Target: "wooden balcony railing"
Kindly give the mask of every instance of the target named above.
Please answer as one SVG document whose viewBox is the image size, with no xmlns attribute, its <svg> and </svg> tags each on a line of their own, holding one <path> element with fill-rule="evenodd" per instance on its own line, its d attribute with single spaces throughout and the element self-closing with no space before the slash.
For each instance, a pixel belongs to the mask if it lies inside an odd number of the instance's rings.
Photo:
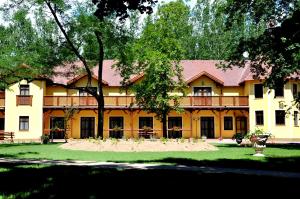
<svg viewBox="0 0 300 199">
<path fill-rule="evenodd" d="M 187 97 L 182 97 L 180 100 L 180 105 L 183 107 L 211 107 L 226 106 L 233 107 L 238 106 L 247 107 L 249 103 L 248 102 L 248 96 L 189 96 Z M 91 96 L 44 96 L 44 107 L 52 107 L 73 106 L 97 106 L 97 102 L 95 98 Z M 135 104 L 135 96 L 105 96 L 104 98 L 105 106 L 108 107 L 113 106 L 128 107 L 132 104 Z M 173 102 L 169 102 L 172 104 Z"/>
<path fill-rule="evenodd" d="M 23 95 L 17 95 L 16 98 L 16 104 L 17 106 L 22 105 L 27 105 L 32 106 L 32 95 L 25 95 L 27 96 Z"/>
</svg>

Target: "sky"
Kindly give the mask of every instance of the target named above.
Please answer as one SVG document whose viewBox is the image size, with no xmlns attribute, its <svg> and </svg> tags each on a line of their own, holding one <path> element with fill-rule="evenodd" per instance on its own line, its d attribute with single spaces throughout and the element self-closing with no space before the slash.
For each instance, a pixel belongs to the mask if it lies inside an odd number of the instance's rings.
<svg viewBox="0 0 300 199">
<path fill-rule="evenodd" d="M 190 7 L 192 7 L 196 4 L 197 0 L 185 0 Z M 169 3 L 167 2 L 176 1 L 174 0 L 158 0 L 159 2 L 160 4 L 160 2 L 163 3 Z M 0 12 L 0 24 L 5 24 L 5 22 L 2 17 Z M 6 0 L 0 0 L 0 7 L 6 2 L 8 1 Z M 81 1 L 85 1 L 83 0 L 78 0 L 79 2 Z"/>
</svg>

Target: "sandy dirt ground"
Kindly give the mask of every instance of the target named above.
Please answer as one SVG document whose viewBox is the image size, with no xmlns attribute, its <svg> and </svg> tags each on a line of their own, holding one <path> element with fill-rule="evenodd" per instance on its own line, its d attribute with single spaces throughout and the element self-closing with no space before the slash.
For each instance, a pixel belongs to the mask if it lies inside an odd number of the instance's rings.
<svg viewBox="0 0 300 199">
<path fill-rule="evenodd" d="M 135 140 L 131 139 L 127 140 L 108 139 L 104 141 L 102 140 L 87 139 L 83 140 L 71 139 L 67 141 L 69 142 L 60 146 L 61 148 L 66 149 L 74 150 L 95 151 L 102 151 L 125 152 L 148 152 L 171 151 L 211 151 L 218 150 L 216 147 L 206 142 L 199 140 L 177 139 L 179 140 L 146 140 L 148 139 L 142 140 Z"/>
</svg>

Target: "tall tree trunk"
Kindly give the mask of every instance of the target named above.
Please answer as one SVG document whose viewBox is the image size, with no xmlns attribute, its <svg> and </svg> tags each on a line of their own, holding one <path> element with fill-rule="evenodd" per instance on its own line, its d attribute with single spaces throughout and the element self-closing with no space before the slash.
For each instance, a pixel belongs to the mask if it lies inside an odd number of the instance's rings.
<svg viewBox="0 0 300 199">
<path fill-rule="evenodd" d="M 163 137 L 167 137 L 167 113 L 163 113 L 162 117 L 163 131 Z"/>
<path fill-rule="evenodd" d="M 98 81 L 99 95 L 97 96 L 98 108 L 98 137 L 104 138 L 103 137 L 103 127 L 104 119 L 103 121 L 104 113 L 104 100 L 102 82 L 102 76 L 103 66 L 104 52 L 104 48 L 102 39 L 102 35 L 100 31 L 95 31 L 95 35 L 96 35 L 99 47 L 99 60 L 98 77 Z"/>
</svg>

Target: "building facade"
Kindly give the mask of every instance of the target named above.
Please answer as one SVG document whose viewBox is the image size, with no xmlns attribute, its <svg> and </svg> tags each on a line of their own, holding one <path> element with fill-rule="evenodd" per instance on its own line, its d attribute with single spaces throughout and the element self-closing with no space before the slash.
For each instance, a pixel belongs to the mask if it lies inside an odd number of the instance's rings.
<svg viewBox="0 0 300 199">
<path fill-rule="evenodd" d="M 270 132 L 277 138 L 300 139 L 299 115 L 298 110 L 293 104 L 294 97 L 300 93 L 300 81 L 292 78 L 284 85 L 275 91 L 263 87 L 263 80 L 254 80 L 249 68 L 234 68 L 225 72 L 216 68 L 216 61 L 203 60 L 187 61 L 180 62 L 183 67 L 183 75 L 188 86 L 185 96 L 181 98 L 180 105 L 184 111 L 180 113 L 173 111 L 168 116 L 168 138 L 199 138 L 203 136 L 210 138 L 230 138 L 237 132 L 246 133 L 257 128 Z M 87 138 L 97 136 L 97 101 L 79 88 L 86 86 L 87 78 L 85 74 L 67 74 L 62 72 L 71 70 L 68 66 L 63 68 L 58 67 L 56 75 L 49 79 L 40 79 L 29 82 L 23 80 L 10 86 L 11 87 L 0 93 L 0 130 L 8 132 L 15 132 L 15 139 L 23 139 L 30 140 L 39 139 L 43 133 L 52 132 L 55 138 L 63 138 L 63 132 L 65 129 L 69 138 Z M 134 94 L 121 88 L 120 82 L 121 78 L 119 74 L 111 68 L 114 62 L 106 59 L 103 70 L 103 86 L 105 106 L 103 137 L 129 137 L 147 136 L 144 131 L 157 137 L 162 137 L 162 125 L 153 113 L 147 113 L 136 106 Z M 97 87 L 97 67 L 93 71 L 92 86 Z M 137 84 L 143 80 L 142 76 L 132 77 L 132 83 Z M 82 68 L 79 62 L 71 64 Z M 175 92 L 170 94 L 183 95 Z M 287 115 L 286 108 L 290 108 Z"/>
</svg>

